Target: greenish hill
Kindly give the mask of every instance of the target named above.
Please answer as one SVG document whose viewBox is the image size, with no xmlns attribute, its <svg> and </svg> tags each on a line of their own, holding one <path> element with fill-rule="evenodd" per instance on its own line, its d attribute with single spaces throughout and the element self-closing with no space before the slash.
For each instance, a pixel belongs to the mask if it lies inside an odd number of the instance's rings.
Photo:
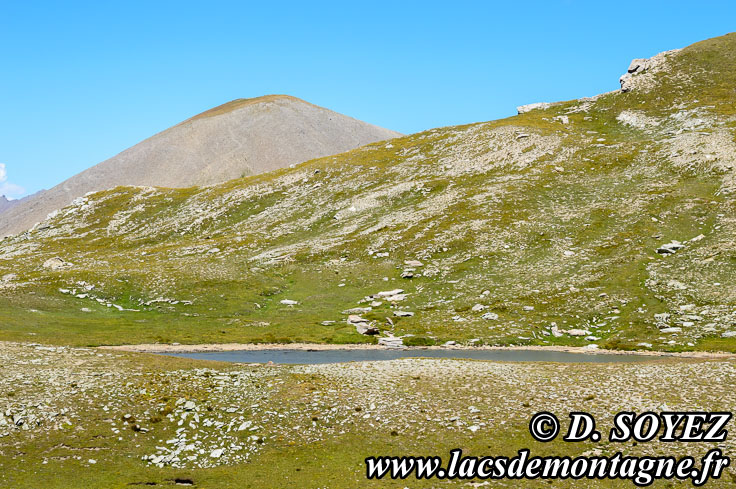
<svg viewBox="0 0 736 489">
<path fill-rule="evenodd" d="M 597 345 L 602 348 L 680 350 L 711 349 L 736 351 L 736 204 L 733 197 L 736 156 L 736 33 L 651 58 L 624 78 L 625 90 L 556 104 L 503 120 L 430 130 L 269 173 L 208 187 L 181 189 L 121 187 L 82 198 L 30 232 L 3 240 L 0 252 L 0 339 L 93 345 L 154 342 L 375 342 L 375 337 L 361 335 L 346 319 L 352 313 L 413 345 L 451 341 L 498 345 Z M 404 294 L 387 298 L 377 293 L 403 288 Z"/>
</svg>

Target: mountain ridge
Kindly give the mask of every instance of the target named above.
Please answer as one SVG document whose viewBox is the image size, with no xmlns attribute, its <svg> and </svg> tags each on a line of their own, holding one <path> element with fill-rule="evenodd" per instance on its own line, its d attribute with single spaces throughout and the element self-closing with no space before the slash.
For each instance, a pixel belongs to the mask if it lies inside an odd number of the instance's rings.
<svg viewBox="0 0 736 489">
<path fill-rule="evenodd" d="M 0 235 L 17 233 L 44 219 L 47 214 L 66 205 L 87 193 L 123 185 L 174 187 L 215 184 L 246 175 L 269 171 L 314 158 L 341 152 L 372 142 L 397 137 L 399 133 L 368 124 L 290 96 L 271 95 L 252 99 L 238 99 L 201 113 L 154 135 L 44 192 L 26 202 L 0 214 Z"/>
</svg>

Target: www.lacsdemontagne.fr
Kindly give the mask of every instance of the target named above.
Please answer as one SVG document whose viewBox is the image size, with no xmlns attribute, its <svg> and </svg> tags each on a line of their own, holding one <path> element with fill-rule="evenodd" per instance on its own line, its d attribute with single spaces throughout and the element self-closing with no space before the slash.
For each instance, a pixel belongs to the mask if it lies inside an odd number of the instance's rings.
<svg viewBox="0 0 736 489">
<path fill-rule="evenodd" d="M 691 480 L 693 485 L 702 486 L 710 479 L 718 479 L 731 460 L 718 449 L 711 450 L 701 458 L 698 466 L 695 459 L 689 456 L 678 458 L 668 456 L 650 457 L 623 456 L 620 452 L 610 456 L 578 457 L 574 458 L 553 456 L 545 457 L 530 456 L 529 449 L 519 450 L 515 457 L 464 457 L 460 449 L 450 450 L 450 460 L 445 468 L 441 457 L 369 457 L 365 459 L 367 479 L 380 479 L 387 477 L 394 479 L 456 479 L 460 480 L 481 479 L 601 479 L 612 479 L 629 480 L 638 486 L 647 486 L 660 479 Z"/>
</svg>

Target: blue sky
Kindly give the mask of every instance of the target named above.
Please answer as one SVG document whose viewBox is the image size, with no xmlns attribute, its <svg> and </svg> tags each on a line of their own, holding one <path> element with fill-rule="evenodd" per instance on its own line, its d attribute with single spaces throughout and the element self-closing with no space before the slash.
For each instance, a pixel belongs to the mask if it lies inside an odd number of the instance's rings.
<svg viewBox="0 0 736 489">
<path fill-rule="evenodd" d="M 15 197 L 49 187 L 190 116 L 232 99 L 274 93 L 290 94 L 362 120 L 407 133 L 430 128 L 511 116 L 519 104 L 589 96 L 618 88 L 618 79 L 633 57 L 644 57 L 736 30 L 736 2 L 580 2 L 576 1 L 512 2 L 363 2 L 196 2 L 159 0 L 115 2 L 0 2 L 0 192 Z"/>
</svg>

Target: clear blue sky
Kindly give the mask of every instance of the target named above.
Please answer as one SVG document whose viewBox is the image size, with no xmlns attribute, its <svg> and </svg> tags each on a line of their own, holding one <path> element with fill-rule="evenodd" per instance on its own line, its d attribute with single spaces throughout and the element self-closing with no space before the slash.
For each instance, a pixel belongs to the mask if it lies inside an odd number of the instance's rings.
<svg viewBox="0 0 736 489">
<path fill-rule="evenodd" d="M 522 2 L 393 2 L 177 1 L 74 2 L 2 1 L 0 7 L 0 190 L 15 197 L 49 187 L 190 116 L 232 99 L 274 93 L 287 93 L 363 120 L 409 134 L 433 127 L 487 120 L 513 115 L 518 104 L 576 98 L 619 88 L 617 80 L 633 57 L 644 57 L 736 30 L 736 2 L 685 1 L 629 2 L 530 1 Z"/>
</svg>

